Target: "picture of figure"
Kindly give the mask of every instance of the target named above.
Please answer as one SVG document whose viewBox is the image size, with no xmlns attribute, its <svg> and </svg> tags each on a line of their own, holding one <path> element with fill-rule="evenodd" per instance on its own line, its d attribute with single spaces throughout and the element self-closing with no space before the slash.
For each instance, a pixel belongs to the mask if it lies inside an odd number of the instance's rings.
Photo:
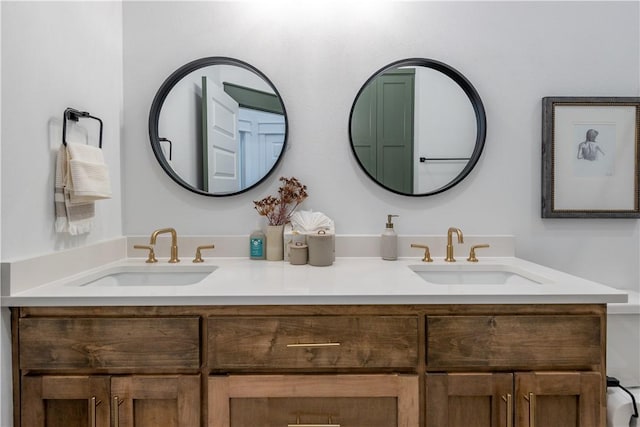
<svg viewBox="0 0 640 427">
<path fill-rule="evenodd" d="M 615 125 L 607 123 L 592 123 L 576 123 L 573 130 L 573 138 L 571 151 L 567 153 L 572 157 L 573 169 L 573 175 L 580 177 L 596 177 L 611 176 L 614 174 L 614 170 L 616 155 L 616 129 Z"/>
<path fill-rule="evenodd" d="M 586 133 L 586 140 L 578 144 L 578 148 L 577 159 L 583 159 L 589 161 L 594 161 L 598 160 L 600 153 L 603 157 L 605 155 L 604 151 L 600 147 L 596 139 L 599 133 L 596 129 L 589 129 Z"/>
</svg>

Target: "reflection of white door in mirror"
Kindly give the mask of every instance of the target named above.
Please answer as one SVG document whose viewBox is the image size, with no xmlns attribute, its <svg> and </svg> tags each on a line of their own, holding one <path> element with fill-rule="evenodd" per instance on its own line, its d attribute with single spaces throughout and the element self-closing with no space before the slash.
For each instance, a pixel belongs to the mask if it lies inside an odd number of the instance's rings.
<svg viewBox="0 0 640 427">
<path fill-rule="evenodd" d="M 241 188 L 246 188 L 253 185 L 262 179 L 272 168 L 281 154 L 285 138 L 285 121 L 283 115 L 246 108 L 240 108 L 239 113 L 240 165 Z"/>
<path fill-rule="evenodd" d="M 204 75 L 202 81 L 203 94 L 202 98 L 203 130 L 203 161 L 204 191 L 219 193 L 235 192 L 240 189 L 239 164 L 239 142 L 237 128 L 239 105 L 233 98 L 224 92 L 223 88 Z"/>
<path fill-rule="evenodd" d="M 162 168 L 179 185 L 198 194 L 209 196 L 225 196 L 242 193 L 257 185 L 272 173 L 281 159 L 286 145 L 288 125 L 286 113 L 283 102 L 272 83 L 258 70 L 246 63 L 227 57 L 209 57 L 193 61 L 179 68 L 163 83 L 154 99 L 149 116 L 149 133 L 152 149 Z M 252 118 L 246 123 L 239 117 L 242 109 L 252 110 L 258 114 L 257 118 Z M 243 137 L 246 141 L 247 149 L 243 151 Z"/>
</svg>

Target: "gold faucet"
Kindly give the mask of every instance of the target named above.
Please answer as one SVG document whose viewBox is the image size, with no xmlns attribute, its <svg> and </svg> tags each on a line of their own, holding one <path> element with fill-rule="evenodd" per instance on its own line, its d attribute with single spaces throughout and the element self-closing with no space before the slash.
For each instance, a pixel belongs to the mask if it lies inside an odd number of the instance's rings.
<svg viewBox="0 0 640 427">
<path fill-rule="evenodd" d="M 425 262 L 433 262 L 433 259 L 431 258 L 429 246 L 425 245 L 418 244 L 412 243 L 410 246 L 413 248 L 419 248 L 424 249 L 424 255 L 422 261 Z"/>
<path fill-rule="evenodd" d="M 456 233 L 458 237 L 458 243 L 464 243 L 462 231 L 458 228 L 450 227 L 447 233 L 447 240 L 446 255 L 445 262 L 454 262 L 456 261 L 453 255 L 454 254 L 453 247 L 452 237 L 453 233 Z"/>
<path fill-rule="evenodd" d="M 202 263 L 205 261 L 202 257 L 202 250 L 207 249 L 214 249 L 215 245 L 213 244 L 209 245 L 197 246 L 195 257 L 192 262 L 195 263 Z"/>
<path fill-rule="evenodd" d="M 162 229 L 155 230 L 152 234 L 150 238 L 150 245 L 155 245 L 158 234 L 168 233 L 172 234 L 171 235 L 171 256 L 168 262 L 171 263 L 177 263 L 180 261 L 178 258 L 177 235 L 176 230 L 172 228 L 164 228 Z"/>
<path fill-rule="evenodd" d="M 470 248 L 470 253 L 468 259 L 467 257 L 467 261 L 472 262 L 478 262 L 475 251 L 480 248 L 488 248 L 491 246 L 488 244 L 478 244 L 480 245 L 475 245 Z"/>
<path fill-rule="evenodd" d="M 154 248 L 152 245 L 146 246 L 148 245 L 133 245 L 134 249 L 145 249 L 149 251 L 147 260 L 144 262 L 149 263 L 154 263 L 158 262 L 158 261 L 155 256 Z"/>
</svg>

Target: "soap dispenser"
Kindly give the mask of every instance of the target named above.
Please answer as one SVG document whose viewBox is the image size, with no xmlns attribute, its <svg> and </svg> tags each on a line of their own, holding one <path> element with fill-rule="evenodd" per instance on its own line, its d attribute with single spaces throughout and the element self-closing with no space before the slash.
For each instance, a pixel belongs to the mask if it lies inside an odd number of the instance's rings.
<svg viewBox="0 0 640 427">
<path fill-rule="evenodd" d="M 392 217 L 398 217 L 398 215 L 393 215 L 389 214 L 387 220 L 386 227 L 384 231 L 381 236 L 381 253 L 382 259 L 387 260 L 397 260 L 397 235 L 394 229 L 394 225 L 392 222 Z"/>
<path fill-rule="evenodd" d="M 258 223 L 256 224 L 256 228 L 250 235 L 249 247 L 250 251 L 250 259 L 257 260 L 262 260 L 266 259 L 266 239 L 265 235 L 260 228 Z"/>
</svg>

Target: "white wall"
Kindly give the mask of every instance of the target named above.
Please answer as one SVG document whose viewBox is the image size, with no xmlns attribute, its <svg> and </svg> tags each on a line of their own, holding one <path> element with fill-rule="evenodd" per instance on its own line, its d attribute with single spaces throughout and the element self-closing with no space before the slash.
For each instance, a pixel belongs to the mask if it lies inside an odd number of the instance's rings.
<svg viewBox="0 0 640 427">
<path fill-rule="evenodd" d="M 120 148 L 122 117 L 122 8 L 121 2 L 14 2 L 2 1 L 0 5 L 2 82 L 0 97 L 2 102 L 1 115 L 0 176 L 1 260 L 7 260 L 28 257 L 61 249 L 80 246 L 122 235 L 122 223 L 120 179 Z M 90 112 L 104 121 L 103 145 L 105 158 L 112 178 L 113 200 L 96 203 L 96 224 L 91 234 L 73 238 L 55 235 L 53 193 L 55 154 L 61 142 L 62 111 L 69 106 Z M 10 316 L 8 308 L 2 308 L 0 315 L 0 427 L 12 426 L 11 360 L 10 355 Z"/>
<path fill-rule="evenodd" d="M 81 246 L 122 234 L 120 175 L 120 143 L 122 120 L 122 4 L 118 2 L 2 2 L 2 72 L 3 125 L 2 130 L 2 209 L 2 255 L 5 260 L 21 258 L 71 247 Z M 113 200 L 96 202 L 96 216 L 93 232 L 77 237 L 56 234 L 54 230 L 54 206 L 53 199 L 55 155 L 61 143 L 62 115 L 66 107 L 78 108 L 100 118 L 104 121 L 103 150 L 112 180 Z M 89 129 L 93 122 L 85 119 L 83 125 Z"/>
<path fill-rule="evenodd" d="M 0 351 L 0 426 L 10 425 L 12 415 L 11 404 L 12 400 L 11 367 L 11 353 L 7 350 L 7 346 L 10 342 L 10 310 L 2 308 L 0 311 L 0 343 L 3 347 Z M 2 140 L 2 134 L 0 131 L 0 243 L 2 238 L 2 200 L 1 196 L 2 170 L 1 154 Z M 0 30 L 0 82 L 2 81 L 2 33 Z M 0 102 L 0 130 L 2 127 L 2 102 Z M 2 6 L 0 3 L 0 22 L 2 22 Z M 0 83 L 0 100 L 2 99 L 2 86 Z M 0 259 L 2 259 L 2 249 L 0 244 Z M 0 303 L 3 297 L 0 296 Z"/>
<path fill-rule="evenodd" d="M 364 7 L 348 2 L 306 2 L 280 2 L 268 8 L 257 2 L 125 2 L 124 7 L 124 95 L 126 116 L 124 122 L 123 162 L 125 233 L 145 235 L 157 227 L 173 225 L 181 235 L 210 234 L 248 235 L 257 218 L 252 202 L 275 190 L 278 176 L 296 176 L 310 188 L 306 207 L 323 211 L 335 219 L 338 233 L 371 234 L 382 232 L 386 213 L 400 214 L 396 227 L 399 234 L 443 234 L 450 225 L 460 226 L 466 234 L 514 234 L 518 256 L 621 288 L 638 289 L 639 230 L 637 220 L 544 220 L 540 219 L 541 98 L 545 96 L 640 96 L 639 3 L 627 2 L 375 2 Z M 185 191 L 167 177 L 154 158 L 148 141 L 147 124 L 150 104 L 158 87 L 170 73 L 186 62 L 206 56 L 231 56 L 256 66 L 275 84 L 284 100 L 289 120 L 289 149 L 272 179 L 246 194 L 227 198 L 208 198 Z M 433 58 L 452 65 L 473 83 L 483 100 L 489 121 L 486 148 L 475 170 L 459 186 L 427 199 L 396 196 L 371 183 L 359 168 L 349 147 L 348 122 L 350 107 L 360 87 L 372 73 L 390 62 L 409 57 Z"/>
</svg>

